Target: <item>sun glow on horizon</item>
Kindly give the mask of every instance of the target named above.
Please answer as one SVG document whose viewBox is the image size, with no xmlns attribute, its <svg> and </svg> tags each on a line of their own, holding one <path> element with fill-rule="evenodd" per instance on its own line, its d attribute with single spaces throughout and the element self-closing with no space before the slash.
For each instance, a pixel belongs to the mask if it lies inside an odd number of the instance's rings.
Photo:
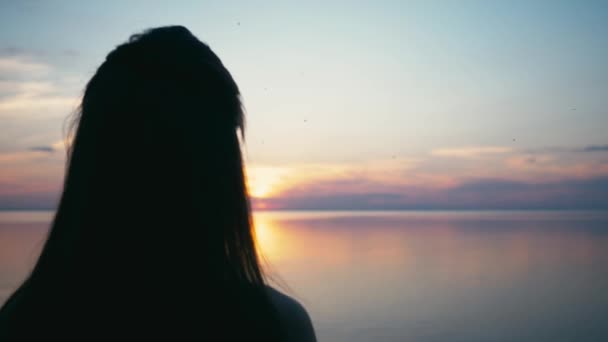
<svg viewBox="0 0 608 342">
<path fill-rule="evenodd" d="M 282 176 L 288 171 L 284 168 L 268 166 L 253 166 L 247 168 L 247 185 L 249 194 L 255 198 L 266 198 L 271 196 L 277 192 L 276 186 L 280 183 Z"/>
</svg>

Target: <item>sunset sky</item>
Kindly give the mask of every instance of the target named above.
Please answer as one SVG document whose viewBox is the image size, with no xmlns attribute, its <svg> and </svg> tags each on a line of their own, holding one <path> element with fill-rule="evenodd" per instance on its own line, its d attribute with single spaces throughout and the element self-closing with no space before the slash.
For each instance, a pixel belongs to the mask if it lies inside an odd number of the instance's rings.
<svg viewBox="0 0 608 342">
<path fill-rule="evenodd" d="M 85 84 L 110 50 L 144 28 L 173 24 L 185 25 L 218 54 L 241 88 L 247 113 L 247 125 L 245 152 L 251 194 L 257 209 L 433 209 L 608 208 L 608 1 L 307 1 L 303 2 L 203 1 L 56 1 L 0 1 L 0 208 L 54 208 L 62 185 L 65 157 L 62 141 L 64 120 L 76 107 Z"/>
</svg>

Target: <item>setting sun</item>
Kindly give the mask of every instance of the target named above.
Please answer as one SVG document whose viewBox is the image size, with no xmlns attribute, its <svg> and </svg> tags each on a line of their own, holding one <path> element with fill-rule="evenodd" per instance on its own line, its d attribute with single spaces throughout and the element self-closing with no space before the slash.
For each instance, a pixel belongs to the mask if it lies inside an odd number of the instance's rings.
<svg viewBox="0 0 608 342">
<path fill-rule="evenodd" d="M 247 181 L 248 191 L 251 196 L 255 198 L 264 198 L 269 196 L 276 192 L 276 187 L 280 182 L 282 176 L 288 171 L 284 168 L 274 167 L 266 167 L 254 166 L 247 168 Z"/>
</svg>

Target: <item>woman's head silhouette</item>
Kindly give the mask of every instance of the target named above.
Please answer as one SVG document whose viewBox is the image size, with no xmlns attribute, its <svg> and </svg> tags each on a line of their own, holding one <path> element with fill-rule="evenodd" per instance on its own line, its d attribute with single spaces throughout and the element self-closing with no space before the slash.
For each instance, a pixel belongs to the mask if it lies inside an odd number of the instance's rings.
<svg viewBox="0 0 608 342">
<path fill-rule="evenodd" d="M 244 138 L 244 119 L 239 90 L 231 75 L 211 49 L 182 26 L 153 28 L 135 35 L 110 53 L 86 86 L 81 105 L 72 125 L 65 182 L 60 204 L 41 255 L 32 273 L 6 304 L 0 316 L 0 326 L 7 337 L 42 336 L 63 338 L 83 338 L 79 331 L 113 334 L 118 331 L 140 337 L 169 333 L 209 339 L 217 333 L 225 340 L 245 339 L 270 341 L 283 339 L 286 334 L 266 289 L 252 233 L 250 210 L 244 177 L 239 135 Z"/>
</svg>

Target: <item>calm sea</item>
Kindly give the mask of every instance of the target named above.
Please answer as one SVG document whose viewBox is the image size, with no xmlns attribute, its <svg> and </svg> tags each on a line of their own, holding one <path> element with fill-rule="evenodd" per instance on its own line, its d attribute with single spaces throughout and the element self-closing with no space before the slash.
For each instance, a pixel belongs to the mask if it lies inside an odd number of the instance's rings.
<svg viewBox="0 0 608 342">
<path fill-rule="evenodd" d="M 313 319 L 319 341 L 530 341 L 608 341 L 608 212 L 542 212 L 538 211 L 460 212 L 259 212 L 254 215 L 258 238 L 268 262 L 268 273 L 306 306 Z M 0 304 L 23 278 L 36 258 L 48 228 L 52 212 L 0 212 Z"/>
</svg>

